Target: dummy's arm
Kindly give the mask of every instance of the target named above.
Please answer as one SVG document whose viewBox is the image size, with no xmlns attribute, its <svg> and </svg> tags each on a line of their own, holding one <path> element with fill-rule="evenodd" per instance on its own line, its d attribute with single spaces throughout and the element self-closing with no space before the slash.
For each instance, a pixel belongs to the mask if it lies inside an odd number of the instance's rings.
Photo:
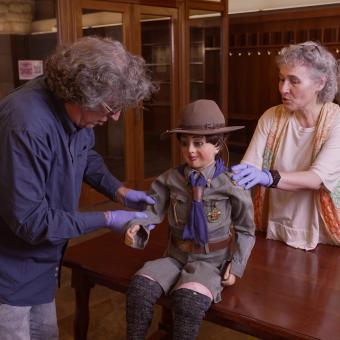
<svg viewBox="0 0 340 340">
<path fill-rule="evenodd" d="M 125 240 L 125 244 L 126 244 L 134 248 L 138 248 L 143 249 L 146 245 L 149 239 L 150 233 L 154 226 L 162 222 L 167 208 L 168 206 L 169 194 L 166 184 L 165 186 L 166 174 L 163 174 L 156 179 L 152 184 L 148 194 L 152 197 L 155 202 L 155 205 L 149 205 L 145 211 L 143 212 L 147 214 L 147 219 L 135 219 L 129 222 L 126 229 Z"/>
<path fill-rule="evenodd" d="M 233 249 L 233 254 L 230 265 L 230 273 L 238 277 L 242 277 L 250 254 L 255 242 L 255 229 L 253 207 L 251 196 L 249 191 L 234 185 L 230 185 L 228 191 L 231 207 L 231 216 L 234 232 Z M 228 274 L 228 266 L 225 274 Z"/>
<path fill-rule="evenodd" d="M 127 229 L 127 230 L 125 234 L 125 244 L 128 246 L 135 248 L 136 246 L 136 236 L 141 227 L 141 226 L 136 224 L 131 226 Z"/>
<path fill-rule="evenodd" d="M 234 284 L 235 284 L 236 280 L 236 276 L 234 274 L 230 273 L 231 268 L 231 264 L 230 262 L 227 266 L 223 276 L 222 285 L 225 286 L 230 286 Z"/>
</svg>

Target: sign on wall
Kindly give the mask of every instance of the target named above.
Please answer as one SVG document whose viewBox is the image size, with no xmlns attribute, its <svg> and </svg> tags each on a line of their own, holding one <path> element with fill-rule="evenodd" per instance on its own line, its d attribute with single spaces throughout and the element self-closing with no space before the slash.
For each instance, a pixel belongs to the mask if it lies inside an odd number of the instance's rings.
<svg viewBox="0 0 340 340">
<path fill-rule="evenodd" d="M 28 80 L 36 78 L 38 76 L 43 74 L 43 61 L 41 60 L 18 60 L 18 62 L 19 80 Z"/>
</svg>

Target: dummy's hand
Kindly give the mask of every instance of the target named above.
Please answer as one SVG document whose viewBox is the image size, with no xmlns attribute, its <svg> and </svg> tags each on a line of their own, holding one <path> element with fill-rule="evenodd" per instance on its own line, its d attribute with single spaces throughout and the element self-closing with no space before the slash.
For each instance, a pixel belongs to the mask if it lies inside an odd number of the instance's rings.
<svg viewBox="0 0 340 340">
<path fill-rule="evenodd" d="M 135 238 L 137 234 L 141 227 L 140 225 L 131 225 L 127 230 L 125 234 L 125 239 L 124 243 L 129 246 L 133 247 L 135 240 Z M 147 226 L 148 230 L 150 231 L 154 229 L 156 225 L 155 224 L 151 224 Z"/>
<path fill-rule="evenodd" d="M 117 190 L 117 199 L 125 206 L 132 209 L 139 210 L 144 210 L 146 205 L 153 205 L 155 204 L 155 200 L 144 192 L 126 188 L 122 187 Z"/>
<path fill-rule="evenodd" d="M 125 236 L 125 244 L 128 246 L 132 247 L 134 243 L 134 239 L 137 233 L 140 229 L 140 225 L 133 225 L 126 231 Z"/>
<path fill-rule="evenodd" d="M 261 170 L 253 166 L 246 164 L 237 164 L 239 165 L 232 166 L 231 169 L 233 173 L 232 178 L 238 185 L 245 188 L 245 189 L 249 189 L 253 187 L 258 184 L 268 187 L 273 183 L 273 178 L 268 170 Z"/>
<path fill-rule="evenodd" d="M 124 227 L 130 220 L 135 219 L 147 218 L 147 214 L 146 214 L 142 212 L 133 212 L 121 210 L 116 210 L 118 211 L 109 211 L 105 212 L 106 224 L 110 229 L 115 231 L 122 232 Z"/>
<path fill-rule="evenodd" d="M 222 284 L 224 286 L 230 286 L 234 284 L 235 284 L 236 280 L 236 276 L 234 274 L 230 273 L 231 265 L 231 263 L 229 263 L 227 267 L 223 277 Z"/>
</svg>

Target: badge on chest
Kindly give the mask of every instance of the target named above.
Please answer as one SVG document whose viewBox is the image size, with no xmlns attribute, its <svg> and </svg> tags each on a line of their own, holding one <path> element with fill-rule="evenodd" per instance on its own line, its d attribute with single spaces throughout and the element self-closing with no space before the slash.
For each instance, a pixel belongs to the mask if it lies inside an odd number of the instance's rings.
<svg viewBox="0 0 340 340">
<path fill-rule="evenodd" d="M 219 221 L 221 215 L 221 211 L 217 208 L 215 201 L 214 203 L 212 203 L 207 214 L 207 218 L 208 222 L 212 223 L 215 222 Z"/>
</svg>

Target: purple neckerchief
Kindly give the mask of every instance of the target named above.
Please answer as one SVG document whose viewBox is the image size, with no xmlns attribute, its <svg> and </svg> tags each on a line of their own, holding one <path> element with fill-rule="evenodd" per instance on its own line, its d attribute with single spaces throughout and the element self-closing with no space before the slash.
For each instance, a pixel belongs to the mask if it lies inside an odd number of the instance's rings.
<svg viewBox="0 0 340 340">
<path fill-rule="evenodd" d="M 197 245 L 204 246 L 208 241 L 208 231 L 207 222 L 204 211 L 202 200 L 196 201 L 193 196 L 192 202 L 191 209 L 188 222 L 185 226 L 183 232 L 182 238 L 185 240 L 194 240 Z M 191 170 L 189 174 L 189 182 L 192 187 L 206 187 L 207 181 L 203 175 L 201 174 L 195 178 L 195 171 Z M 215 178 L 225 171 L 224 163 L 222 159 L 218 158 L 215 163 L 215 170 L 214 174 L 212 178 Z M 181 165 L 177 170 L 184 176 L 185 165 Z"/>
</svg>

